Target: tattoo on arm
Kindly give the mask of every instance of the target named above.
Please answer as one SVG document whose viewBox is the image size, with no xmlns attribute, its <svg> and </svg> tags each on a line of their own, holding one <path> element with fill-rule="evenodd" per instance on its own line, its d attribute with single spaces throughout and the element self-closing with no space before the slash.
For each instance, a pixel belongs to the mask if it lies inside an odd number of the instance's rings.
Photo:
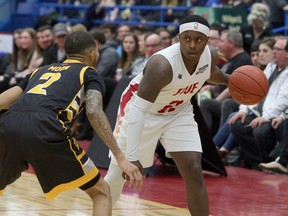
<svg viewBox="0 0 288 216">
<path fill-rule="evenodd" d="M 102 100 L 102 96 L 100 92 L 96 90 L 88 90 L 86 94 L 86 114 L 93 128 L 99 136 L 107 146 L 113 153 L 117 159 L 117 155 L 122 154 L 120 149 L 119 148 L 113 135 L 111 127 L 105 114 L 103 110 Z"/>
</svg>

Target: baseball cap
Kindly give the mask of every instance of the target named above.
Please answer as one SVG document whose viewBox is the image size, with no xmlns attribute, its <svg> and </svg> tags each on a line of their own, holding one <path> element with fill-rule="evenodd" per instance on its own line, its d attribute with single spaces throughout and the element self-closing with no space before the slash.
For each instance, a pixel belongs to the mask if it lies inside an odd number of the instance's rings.
<svg viewBox="0 0 288 216">
<path fill-rule="evenodd" d="M 67 26 L 63 23 L 58 23 L 54 25 L 53 28 L 53 32 L 55 36 L 66 35 L 68 34 Z"/>
</svg>

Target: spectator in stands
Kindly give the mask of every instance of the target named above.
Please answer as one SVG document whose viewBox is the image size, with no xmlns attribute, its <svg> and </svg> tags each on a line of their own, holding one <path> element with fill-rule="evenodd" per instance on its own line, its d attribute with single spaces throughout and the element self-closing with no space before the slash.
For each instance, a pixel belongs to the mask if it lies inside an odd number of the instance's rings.
<svg viewBox="0 0 288 216">
<path fill-rule="evenodd" d="M 64 49 L 64 45 L 65 39 L 69 32 L 68 31 L 66 24 L 62 23 L 58 23 L 53 26 L 53 32 L 55 39 L 55 44 L 46 51 L 43 56 L 44 58 L 42 66 L 43 65 L 47 65 L 52 63 L 63 62 L 66 58 L 66 54 Z"/>
<path fill-rule="evenodd" d="M 236 141 L 234 136 L 231 132 L 230 130 L 229 123 L 230 119 L 234 116 L 236 112 L 230 115 L 227 120 L 219 129 L 213 138 L 214 144 L 218 147 L 218 151 L 221 157 L 221 158 L 225 159 L 229 153 L 233 150 L 236 145 L 237 147 L 237 141 Z M 273 53 L 272 49 L 276 41 L 272 38 L 267 38 L 269 39 L 265 39 L 262 41 L 256 40 L 252 43 L 251 50 L 251 58 L 254 66 L 255 64 L 255 60 L 253 63 L 253 55 L 254 51 L 253 51 L 255 48 L 255 52 L 259 52 L 259 61 L 258 59 L 260 69 L 264 70 L 267 64 L 273 61 Z"/>
<path fill-rule="evenodd" d="M 262 40 L 259 46 L 259 57 L 260 69 L 263 70 L 265 69 L 269 62 L 270 63 L 273 59 L 274 55 L 273 52 L 273 48 L 276 42 L 277 41 L 273 38 L 272 37 Z"/>
<path fill-rule="evenodd" d="M 2 92 L 8 89 L 9 87 L 9 83 L 10 79 L 13 75 L 13 71 L 17 71 L 17 67 L 21 50 L 21 40 L 20 36 L 23 29 L 16 29 L 13 33 L 13 49 L 12 58 L 8 65 L 6 66 L 5 67 L 5 71 L 0 71 L 1 75 L 0 76 L 0 92 Z"/>
<path fill-rule="evenodd" d="M 145 49 L 144 38 L 146 34 L 147 33 L 142 33 L 144 34 L 138 35 L 138 39 L 139 47 L 140 56 L 144 56 L 145 54 Z"/>
<path fill-rule="evenodd" d="M 98 47 L 99 54 L 99 58 L 98 62 L 96 66 L 97 72 L 103 77 L 111 78 L 113 79 L 115 78 L 115 74 L 119 60 L 119 57 L 117 52 L 115 48 L 106 43 L 106 39 L 104 33 L 97 28 L 92 28 L 89 32 L 93 37 L 95 40 Z"/>
<path fill-rule="evenodd" d="M 220 40 L 221 34 L 223 30 L 227 30 L 228 28 L 225 26 L 215 22 L 216 23 L 212 23 L 210 29 L 209 34 L 209 38 L 208 43 L 209 45 L 214 47 L 218 49 L 219 49 Z M 224 65 L 227 60 L 223 54 L 218 50 L 219 59 L 218 60 L 217 66 L 220 68 Z"/>
<path fill-rule="evenodd" d="M 117 49 L 118 43 L 116 39 L 116 29 L 117 29 L 116 25 L 108 23 L 104 23 L 106 24 L 101 24 L 99 27 L 99 28 L 104 34 L 106 39 L 106 43 L 110 45 L 111 46 L 112 46 Z"/>
<path fill-rule="evenodd" d="M 75 24 L 69 27 L 68 31 L 70 32 L 79 31 L 87 31 L 87 30 L 86 26 L 81 23 L 76 23 L 78 24 Z"/>
<path fill-rule="evenodd" d="M 161 41 L 162 49 L 166 48 L 171 45 L 172 45 L 172 35 L 170 31 L 163 27 L 158 27 L 160 28 L 156 29 L 156 33 L 161 37 Z"/>
<path fill-rule="evenodd" d="M 12 56 L 13 60 L 11 65 L 6 69 L 10 72 L 12 71 L 16 71 L 18 70 L 17 66 L 20 65 L 19 58 L 21 51 L 21 33 L 24 30 L 22 29 L 16 29 L 13 33 L 13 52 Z"/>
<path fill-rule="evenodd" d="M 278 125 L 280 125 L 283 121 L 284 127 L 284 129 L 282 141 L 282 150 L 276 160 L 268 163 L 261 163 L 260 162 L 259 167 L 264 170 L 274 171 L 278 173 L 283 173 L 288 174 L 288 121 L 285 117 L 285 115 L 280 115 L 272 120 L 272 124 L 273 128 L 277 129 Z"/>
<path fill-rule="evenodd" d="M 257 40 L 254 40 L 250 47 L 250 53 L 252 64 L 257 67 L 260 68 L 261 64 L 260 66 L 259 57 L 259 48 L 261 41 L 260 39 L 255 39 Z"/>
<path fill-rule="evenodd" d="M 36 33 L 36 45 L 34 51 L 30 60 L 29 65 L 27 69 L 18 74 L 20 76 L 17 76 L 18 80 L 18 82 L 26 76 L 27 74 L 31 73 L 41 65 L 43 61 L 43 48 L 47 47 L 46 46 L 46 44 L 44 44 L 42 39 L 39 38 L 42 38 L 44 33 L 40 31 L 37 30 Z"/>
<path fill-rule="evenodd" d="M 16 71 L 9 71 L 11 72 L 11 76 L 9 82 L 9 87 L 11 87 L 15 85 L 20 82 L 23 78 L 25 76 L 29 73 L 28 72 L 27 70 L 29 66 L 34 52 L 36 48 L 36 31 L 32 28 L 26 28 L 24 29 L 23 29 L 20 35 L 21 44 L 21 48 L 19 54 L 16 69 Z"/>
<path fill-rule="evenodd" d="M 54 42 L 54 35 L 51 26 L 47 25 L 45 25 L 40 27 L 39 27 L 36 32 L 37 40 L 38 43 L 44 55 L 44 54 L 49 48 L 53 46 Z"/>
<path fill-rule="evenodd" d="M 132 32 L 137 35 L 138 39 L 139 47 L 140 56 L 145 56 L 145 47 L 144 40 L 145 36 L 151 33 L 155 32 L 155 27 L 145 26 L 134 26 L 133 28 L 132 26 L 131 32 Z"/>
<path fill-rule="evenodd" d="M 238 110 L 239 105 L 236 101 L 230 100 L 223 104 L 226 99 L 231 99 L 228 88 L 225 86 L 217 85 L 213 93 L 214 98 L 210 99 L 205 99 L 201 101 L 200 106 L 201 111 L 208 128 L 212 135 L 213 136 L 221 125 L 223 124 L 231 113 Z M 221 52 L 228 60 L 222 67 L 222 71 L 231 74 L 237 68 L 243 65 L 253 65 L 249 54 L 244 51 L 243 46 L 243 39 L 241 34 L 239 31 L 229 30 L 224 30 L 221 35 L 220 43 L 219 48 Z"/>
<path fill-rule="evenodd" d="M 250 47 L 254 40 L 257 39 L 263 39 L 272 35 L 270 28 L 268 27 L 269 25 L 270 10 L 266 4 L 260 3 L 254 3 L 252 7 L 251 11 L 247 18 L 248 23 L 249 24 L 241 28 L 241 32 L 243 36 L 244 48 L 247 53 L 250 53 Z"/>
<path fill-rule="evenodd" d="M 224 124 L 220 126 L 217 132 L 213 137 L 213 141 L 218 151 L 220 158 L 227 163 L 229 162 L 227 160 L 226 162 L 227 156 L 237 145 L 237 141 L 235 139 L 234 135 L 231 133 L 230 128 L 229 122 L 231 118 L 235 115 L 236 112 L 232 112 L 234 113 L 231 113 Z"/>
<path fill-rule="evenodd" d="M 133 62 L 131 75 L 129 76 L 133 78 L 143 71 L 145 65 L 148 59 L 155 53 L 161 50 L 163 47 L 161 46 L 162 44 L 160 35 L 159 35 L 155 33 L 148 33 L 148 34 L 144 36 L 144 51 L 145 55 L 144 56 L 140 56 Z"/>
<path fill-rule="evenodd" d="M 23 29 L 16 29 L 13 33 L 13 61 L 16 61 L 18 60 L 19 53 L 21 49 L 20 50 L 21 46 L 21 33 Z M 16 65 L 17 67 L 17 63 L 15 62 L 14 63 L 15 68 L 13 69 L 17 70 Z"/>
<path fill-rule="evenodd" d="M 130 26 L 126 24 L 122 24 L 121 26 L 120 24 L 117 30 L 117 32 L 116 39 L 118 43 L 117 50 L 117 51 L 120 57 L 121 57 L 122 52 L 122 48 L 123 40 L 126 34 L 130 32 L 131 32 L 131 28 Z"/>
<path fill-rule="evenodd" d="M 276 137 L 275 130 L 269 121 L 277 117 L 283 113 L 287 107 L 288 101 L 287 97 L 288 93 L 288 45 L 286 37 L 277 40 L 274 46 L 274 61 L 268 64 L 264 71 L 269 80 L 269 89 L 267 95 L 256 106 L 247 106 L 241 105 L 238 112 L 231 118 L 230 123 L 231 131 L 241 148 L 246 164 L 247 168 L 259 169 L 258 164 L 263 162 L 267 162 L 271 161 L 269 154 L 275 146 L 277 142 Z"/>
<path fill-rule="evenodd" d="M 98 29 L 95 28 L 90 31 L 90 33 L 93 37 L 95 39 L 97 46 L 98 44 L 99 57 L 98 62 L 96 66 L 96 70 L 102 77 L 106 86 L 106 91 L 103 104 L 103 108 L 105 109 L 110 99 L 117 84 L 117 82 L 115 79 L 116 71 L 118 64 L 119 60 L 119 56 L 116 49 L 112 46 L 111 47 L 111 43 L 107 43 L 106 40 L 104 33 Z"/>
<path fill-rule="evenodd" d="M 118 72 L 116 75 L 116 80 L 120 80 L 122 77 L 123 76 L 127 76 L 131 75 L 133 62 L 135 61 L 135 59 L 139 57 L 140 53 L 139 48 L 138 36 L 132 33 L 129 33 L 125 35 L 123 39 L 123 47 L 120 60 L 118 65 L 118 69 L 116 70 L 120 69 L 121 71 L 121 73 Z"/>
</svg>

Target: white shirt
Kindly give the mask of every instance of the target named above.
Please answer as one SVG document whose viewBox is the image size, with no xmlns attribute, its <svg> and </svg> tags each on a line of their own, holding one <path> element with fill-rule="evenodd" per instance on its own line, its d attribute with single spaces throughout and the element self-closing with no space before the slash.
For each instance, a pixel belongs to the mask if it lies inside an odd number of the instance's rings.
<svg viewBox="0 0 288 216">
<path fill-rule="evenodd" d="M 272 119 L 278 116 L 286 110 L 288 105 L 288 65 L 281 73 L 273 82 L 268 91 L 266 97 L 264 104 L 263 103 L 262 113 L 258 114 L 256 110 L 257 110 L 258 104 L 250 106 L 240 105 L 239 110 L 240 111 L 248 113 L 248 112 L 253 110 L 256 115 L 265 117 L 267 119 Z M 268 79 L 274 71 L 276 67 L 276 65 L 274 62 L 270 62 L 266 67 L 264 71 L 264 72 Z"/>
</svg>

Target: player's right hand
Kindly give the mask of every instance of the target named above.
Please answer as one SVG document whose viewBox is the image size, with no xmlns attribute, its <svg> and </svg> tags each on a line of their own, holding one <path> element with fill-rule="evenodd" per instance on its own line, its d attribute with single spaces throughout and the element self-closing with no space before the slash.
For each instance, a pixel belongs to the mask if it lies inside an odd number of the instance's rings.
<svg viewBox="0 0 288 216">
<path fill-rule="evenodd" d="M 143 175 L 143 168 L 141 163 L 139 162 L 141 161 L 129 162 L 129 161 L 125 159 L 126 160 L 121 160 L 121 162 L 118 161 L 118 164 L 123 171 L 122 176 L 124 179 L 129 180 L 129 187 L 133 187 L 134 189 L 139 190 L 142 188 L 144 176 Z"/>
<path fill-rule="evenodd" d="M 138 167 L 139 171 L 141 172 L 142 176 L 144 176 L 144 172 L 143 167 L 139 160 L 135 161 L 130 161 L 131 163 Z M 127 180 L 130 180 L 128 175 L 123 171 L 122 173 L 122 177 Z"/>
</svg>

